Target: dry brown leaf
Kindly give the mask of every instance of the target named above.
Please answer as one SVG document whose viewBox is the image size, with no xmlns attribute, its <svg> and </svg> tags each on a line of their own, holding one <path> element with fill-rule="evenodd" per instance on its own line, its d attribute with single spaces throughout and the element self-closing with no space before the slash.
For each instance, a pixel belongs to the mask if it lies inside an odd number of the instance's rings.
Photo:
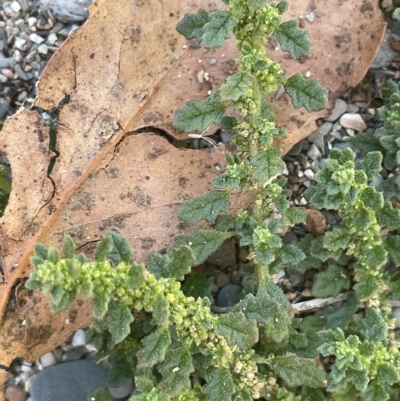
<svg viewBox="0 0 400 401">
<path fill-rule="evenodd" d="M 0 364 L 8 366 L 16 356 L 35 359 L 69 337 L 78 328 L 90 323 L 90 306 L 79 301 L 70 312 L 52 316 L 48 308 L 48 300 L 39 292 L 18 291 L 15 302 L 19 308 L 4 313 L 11 288 L 30 273 L 29 262 L 33 244 L 38 241 L 57 246 L 66 232 L 74 236 L 77 244 L 89 250 L 92 243 L 109 229 L 115 228 L 128 237 L 139 261 L 146 261 L 149 252 L 167 247 L 175 235 L 184 229 L 175 216 L 176 209 L 183 198 L 192 197 L 209 189 L 212 178 L 225 167 L 222 150 L 187 151 L 175 149 L 163 138 L 150 134 L 137 135 L 134 131 L 147 126 L 162 128 L 179 137 L 171 127 L 174 110 L 184 105 L 187 99 L 204 99 L 210 89 L 218 87 L 228 74 L 234 73 L 237 54 L 231 39 L 221 49 L 207 50 L 187 47 L 186 40 L 175 31 L 175 25 L 187 11 L 195 13 L 200 7 L 209 10 L 221 7 L 218 0 L 189 2 L 129 0 L 99 0 L 90 8 L 90 18 L 81 29 L 75 31 L 54 56 L 43 73 L 39 85 L 36 106 L 49 110 L 58 106 L 67 94 L 70 99 L 60 112 L 57 133 L 57 148 L 60 154 L 50 180 L 46 175 L 50 156 L 48 151 L 49 135 L 39 115 L 35 111 L 22 110 L 5 122 L 0 139 L 0 149 L 11 163 L 13 182 L 9 203 L 0 223 L 0 244 L 7 282 L 0 286 L 0 314 L 3 318 L 0 330 Z M 311 2 L 296 1 L 290 11 L 295 17 L 313 10 L 317 18 L 310 26 L 314 49 L 312 58 L 298 61 L 282 60 L 289 74 L 299 69 L 321 79 L 322 84 L 330 88 L 332 99 L 360 79 L 371 61 L 378 45 L 383 26 L 375 4 L 360 15 L 357 29 L 352 28 L 354 17 L 343 12 L 360 5 L 354 0 L 341 1 L 329 12 L 330 6 L 317 7 Z M 289 137 L 281 146 L 286 150 L 313 129 L 315 117 L 324 113 L 307 116 L 304 111 L 293 111 L 287 104 L 287 97 L 277 100 L 278 123 L 288 129 Z M 207 72 L 212 80 L 200 82 L 198 77 L 202 70 Z M 0 383 L 4 381 L 6 372 L 0 368 Z M 218 60 L 216 64 L 210 65 L 211 58 Z M 332 76 L 323 71 L 332 68 Z"/>
</svg>

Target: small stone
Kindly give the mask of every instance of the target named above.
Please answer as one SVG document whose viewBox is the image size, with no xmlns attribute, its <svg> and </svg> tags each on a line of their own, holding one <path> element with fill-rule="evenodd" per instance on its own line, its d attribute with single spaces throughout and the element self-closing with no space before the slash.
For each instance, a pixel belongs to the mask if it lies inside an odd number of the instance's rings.
<svg viewBox="0 0 400 401">
<path fill-rule="evenodd" d="M 217 298 L 217 302 L 218 306 L 223 307 L 228 307 L 233 306 L 238 303 L 239 303 L 240 299 L 240 295 L 242 290 L 242 286 L 233 284 L 228 284 L 219 291 Z"/>
<path fill-rule="evenodd" d="M 310 13 L 306 15 L 305 14 L 305 19 L 310 23 L 312 23 L 314 21 L 315 17 L 314 13 L 312 12 Z"/>
<path fill-rule="evenodd" d="M 301 293 L 301 295 L 308 298 L 308 297 L 312 297 L 312 294 L 310 289 L 308 288 L 304 289 Z M 310 285 L 311 284 L 310 281 L 307 285 Z M 304 284 L 306 285 L 306 283 Z"/>
<path fill-rule="evenodd" d="M 116 398 L 123 398 L 129 396 L 132 392 L 134 388 L 133 381 L 134 380 L 130 379 L 124 385 L 115 388 L 111 387 L 108 388 L 110 395 Z"/>
<path fill-rule="evenodd" d="M 18 64 L 16 64 L 14 68 L 15 73 L 19 76 L 18 77 L 25 81 L 27 81 L 29 78 L 25 72 L 23 71 L 22 67 Z"/>
<path fill-rule="evenodd" d="M 396 320 L 395 321 L 395 327 L 398 328 L 400 327 L 400 307 L 393 307 L 392 310 L 392 312 Z"/>
<path fill-rule="evenodd" d="M 44 369 L 45 368 L 57 364 L 57 360 L 52 352 L 49 352 L 40 357 L 40 362 Z"/>
<path fill-rule="evenodd" d="M 78 329 L 74 334 L 72 338 L 71 344 L 75 347 L 79 346 L 83 346 L 86 345 L 85 337 L 86 335 L 85 331 L 82 329 Z"/>
<path fill-rule="evenodd" d="M 332 226 L 338 223 L 339 220 L 337 218 L 332 212 L 326 211 L 322 211 L 321 213 L 323 214 L 327 223 Z"/>
<path fill-rule="evenodd" d="M 58 39 L 58 37 L 55 33 L 51 33 L 48 37 L 47 39 L 49 43 L 53 45 Z"/>
<path fill-rule="evenodd" d="M 42 43 L 45 39 L 37 34 L 35 33 L 31 33 L 33 34 L 29 35 L 29 39 L 33 42 L 38 44 Z"/>
<path fill-rule="evenodd" d="M 222 272 L 219 272 L 216 279 L 216 282 L 219 288 L 225 287 L 230 281 L 229 277 L 226 273 Z"/>
<path fill-rule="evenodd" d="M 349 141 L 345 141 L 347 142 L 339 142 L 334 144 L 333 147 L 335 148 L 342 149 L 349 148 L 353 150 L 354 150 L 354 145 Z"/>
<path fill-rule="evenodd" d="M 19 1 L 13 1 L 10 5 L 10 6 L 13 10 L 16 13 L 20 11 L 21 9 L 21 5 L 17 2 Z"/>
<path fill-rule="evenodd" d="M 12 79 L 14 74 L 13 74 L 12 70 L 8 69 L 2 69 L 1 72 L 1 74 L 5 76 L 10 79 Z"/>
<path fill-rule="evenodd" d="M 88 17 L 88 13 L 87 9 L 93 2 L 93 0 L 51 0 L 49 5 L 52 12 L 54 16 L 57 20 L 65 23 L 69 23 L 82 22 Z"/>
<path fill-rule="evenodd" d="M 399 54 L 390 47 L 390 41 L 392 37 L 392 32 L 388 29 L 387 29 L 383 40 L 379 48 L 378 54 L 376 56 L 370 68 L 371 69 L 378 69 L 389 66 L 392 62 Z"/>
<path fill-rule="evenodd" d="M 317 236 L 322 235 L 325 231 L 327 227 L 327 223 L 324 214 L 317 210 L 312 209 L 308 209 L 304 211 L 307 213 L 306 223 L 305 224 L 308 231 L 312 234 Z"/>
<path fill-rule="evenodd" d="M 5 390 L 4 396 L 10 401 L 26 401 L 28 396 L 24 389 L 18 386 L 8 386 Z"/>
<path fill-rule="evenodd" d="M 48 46 L 45 44 L 43 44 L 39 46 L 37 50 L 38 52 L 39 53 L 45 55 L 48 53 Z"/>
<path fill-rule="evenodd" d="M 16 37 L 15 39 L 14 46 L 19 49 L 22 50 L 24 49 L 26 44 L 26 40 L 20 37 Z"/>
<path fill-rule="evenodd" d="M 363 131 L 366 129 L 366 125 L 362 118 L 359 114 L 355 113 L 345 113 L 340 119 L 340 123 L 343 127 L 353 129 L 357 131 Z"/>
<path fill-rule="evenodd" d="M 61 363 L 43 370 L 34 376 L 30 390 L 33 401 L 79 401 L 86 400 L 89 393 L 100 387 L 105 387 L 107 381 L 108 371 L 100 364 L 96 364 L 89 359 L 84 359 L 76 361 Z"/>
<path fill-rule="evenodd" d="M 289 156 L 294 156 L 299 155 L 302 149 L 302 145 L 301 141 L 297 143 L 289 150 L 290 151 L 286 154 Z"/>
<path fill-rule="evenodd" d="M 28 25 L 30 28 L 34 27 L 37 22 L 37 18 L 33 17 L 29 17 L 31 18 L 28 18 Z"/>
<path fill-rule="evenodd" d="M 306 169 L 304 172 L 304 174 L 308 179 L 313 180 L 314 178 L 314 172 L 310 169 Z"/>
<path fill-rule="evenodd" d="M 332 127 L 332 123 L 328 122 L 324 122 L 323 124 L 319 126 L 317 130 L 310 134 L 307 139 L 312 143 L 316 145 L 323 153 L 324 151 L 325 145 L 325 141 L 324 137 L 331 131 Z"/>
<path fill-rule="evenodd" d="M 82 346 L 73 347 L 66 352 L 63 356 L 62 358 L 63 362 L 77 360 L 81 359 L 85 354 L 87 350 L 85 346 L 84 345 L 80 345 Z"/>
<path fill-rule="evenodd" d="M 248 262 L 247 258 L 249 254 L 249 253 L 248 249 L 242 248 L 240 248 L 239 255 L 239 260 L 244 263 Z"/>
<path fill-rule="evenodd" d="M 347 104 L 346 108 L 346 112 L 349 113 L 358 113 L 359 109 L 355 104 Z"/>
<path fill-rule="evenodd" d="M 217 275 L 219 271 L 216 267 L 215 265 L 211 264 L 206 262 L 205 264 L 204 275 L 209 276 L 213 275 Z"/>
<path fill-rule="evenodd" d="M 347 105 L 345 101 L 339 98 L 335 100 L 335 105 L 331 112 L 331 114 L 327 119 L 326 117 L 325 121 L 333 122 L 337 120 L 340 116 L 346 112 L 346 107 Z"/>
<path fill-rule="evenodd" d="M 235 244 L 232 239 L 226 239 L 218 250 L 208 257 L 206 262 L 213 264 L 220 267 L 227 267 L 234 266 L 236 262 L 236 253 Z"/>
<path fill-rule="evenodd" d="M 298 272 L 294 272 L 289 275 L 289 279 L 293 287 L 294 287 L 298 286 L 304 282 L 304 274 Z"/>
<path fill-rule="evenodd" d="M 211 60 L 210 58 L 209 64 L 211 65 L 215 65 L 217 62 L 218 61 L 214 58 L 212 58 Z"/>
<path fill-rule="evenodd" d="M 332 138 L 333 138 L 339 141 L 342 141 L 342 134 L 341 136 L 340 132 L 336 131 L 332 131 L 330 134 Z"/>
<path fill-rule="evenodd" d="M 317 146 L 313 144 L 314 145 L 311 145 L 307 152 L 307 156 L 311 159 L 314 160 L 318 159 L 322 157 L 321 153 Z"/>
<path fill-rule="evenodd" d="M 297 236 L 294 232 L 290 231 L 291 232 L 286 233 L 282 240 L 283 244 L 287 245 L 293 242 L 297 242 L 299 241 Z"/>
</svg>

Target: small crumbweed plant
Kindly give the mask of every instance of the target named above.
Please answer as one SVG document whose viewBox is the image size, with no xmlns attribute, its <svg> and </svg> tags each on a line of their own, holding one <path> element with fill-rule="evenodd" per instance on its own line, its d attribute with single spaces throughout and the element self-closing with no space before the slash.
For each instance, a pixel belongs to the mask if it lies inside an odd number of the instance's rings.
<svg viewBox="0 0 400 401">
<path fill-rule="evenodd" d="M 249 0 L 223 0 L 230 10 L 186 14 L 176 29 L 188 39 L 196 39 L 207 48 L 218 47 L 234 33 L 241 56 L 237 61 L 238 71 L 204 101 L 190 101 L 175 113 L 174 126 L 199 137 L 212 122 L 234 133 L 233 141 L 237 147 L 235 154 L 227 153 L 227 170 L 214 181 L 214 190 L 182 204 L 178 216 L 190 225 L 204 220 L 215 225 L 215 229 L 201 230 L 178 236 L 165 254 L 151 253 L 148 267 L 134 261 L 127 240 L 113 231 L 98 242 L 93 261 L 78 253 L 71 237 L 64 238 L 62 258 L 56 249 L 38 243 L 31 261 L 36 269 L 26 284 L 29 289 L 41 288 L 51 295 L 51 308 L 54 313 L 70 308 L 78 294 L 92 300 L 94 318 L 86 339 L 97 347 L 96 361 L 109 358 L 111 365 L 107 386 L 118 387 L 134 376 L 135 388 L 130 401 L 250 401 L 254 399 L 294 401 L 306 400 L 371 401 L 400 400 L 400 356 L 389 299 L 400 299 L 400 236 L 393 231 L 400 227 L 400 211 L 392 207 L 389 194 L 367 185 L 381 169 L 383 156 L 377 149 L 367 154 L 358 166 L 354 165 L 355 155 L 350 149 L 333 149 L 325 166 L 315 174 L 315 184 L 304 195 L 315 209 L 338 210 L 342 222 L 320 237 L 306 236 L 296 243 L 284 245 L 278 234 L 283 226 L 292 226 L 304 221 L 305 212 L 290 206 L 282 172 L 281 150 L 273 147 L 273 140 L 286 134 L 275 126 L 271 104 L 267 103 L 267 96 L 282 84 L 296 108 L 304 107 L 311 112 L 326 107 L 327 93 L 314 79 L 306 79 L 300 74 L 285 78 L 282 68 L 265 54 L 267 38 L 273 39 L 294 58 L 307 55 L 311 49 L 307 32 L 300 29 L 295 21 L 281 22 L 279 17 L 288 7 L 287 1 Z M 205 276 L 191 272 L 191 268 L 202 263 L 229 237 L 238 237 L 241 245 L 250 248 L 249 262 L 242 267 L 242 273 L 249 276 L 243 289 L 241 301 L 224 314 L 212 314 L 210 283 Z M 339 309 L 327 307 L 298 318 L 277 283 L 276 274 L 284 268 L 304 273 L 308 269 L 318 270 L 312 286 L 313 296 L 325 298 L 347 291 L 347 299 Z M 400 160 L 395 130 L 400 127 L 400 96 L 391 83 L 391 101 L 381 111 L 389 125 L 374 140 L 394 167 Z M 249 190 L 253 200 L 248 210 L 241 210 L 234 216 L 227 214 L 230 196 L 234 190 Z M 99 389 L 89 395 L 88 400 L 109 400 L 108 391 Z M 240 122 L 228 113 L 233 107 L 243 116 Z M 345 253 L 351 262 L 346 266 L 339 262 Z"/>
</svg>

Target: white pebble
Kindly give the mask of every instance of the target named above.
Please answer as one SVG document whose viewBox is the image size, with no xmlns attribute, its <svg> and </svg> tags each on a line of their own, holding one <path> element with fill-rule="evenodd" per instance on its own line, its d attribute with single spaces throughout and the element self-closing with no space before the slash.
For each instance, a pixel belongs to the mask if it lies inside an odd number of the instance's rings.
<svg viewBox="0 0 400 401">
<path fill-rule="evenodd" d="M 304 174 L 309 180 L 313 180 L 314 176 L 314 172 L 310 169 L 306 169 L 304 172 Z"/>
<path fill-rule="evenodd" d="M 303 206 L 307 205 L 307 200 L 303 197 L 302 197 L 299 203 L 299 204 Z"/>
<path fill-rule="evenodd" d="M 38 52 L 38 53 L 46 55 L 48 53 L 48 49 L 47 45 L 43 44 L 39 46 L 37 50 Z"/>
<path fill-rule="evenodd" d="M 22 38 L 18 37 L 15 38 L 15 44 L 14 42 L 15 47 L 19 49 L 23 49 L 25 44 L 26 44 L 26 40 Z"/>
<path fill-rule="evenodd" d="M 34 17 L 30 17 L 29 19 L 28 17 L 28 26 L 31 28 L 36 24 L 37 20 L 38 19 Z"/>
<path fill-rule="evenodd" d="M 13 10 L 16 13 L 20 11 L 21 10 L 21 6 L 20 5 L 17 1 L 13 1 L 10 5 L 10 6 Z"/>
<path fill-rule="evenodd" d="M 53 353 L 51 352 L 49 352 L 40 357 L 40 362 L 44 368 L 47 367 L 55 365 L 57 362 L 57 361 Z"/>
<path fill-rule="evenodd" d="M 86 345 L 85 337 L 86 335 L 85 331 L 82 329 L 78 329 L 74 334 L 72 338 L 72 346 L 76 347 L 79 346 Z"/>
<path fill-rule="evenodd" d="M 39 44 L 43 42 L 44 40 L 44 38 L 35 33 L 32 33 L 29 37 L 30 40 L 35 43 Z"/>
<path fill-rule="evenodd" d="M 55 33 L 51 33 L 48 37 L 47 39 L 49 43 L 53 45 L 58 39 L 57 35 Z"/>
<path fill-rule="evenodd" d="M 340 123 L 343 127 L 348 128 L 350 128 L 357 131 L 363 131 L 366 129 L 366 125 L 359 113 L 347 113 L 343 115 L 342 115 L 340 119 Z"/>
</svg>

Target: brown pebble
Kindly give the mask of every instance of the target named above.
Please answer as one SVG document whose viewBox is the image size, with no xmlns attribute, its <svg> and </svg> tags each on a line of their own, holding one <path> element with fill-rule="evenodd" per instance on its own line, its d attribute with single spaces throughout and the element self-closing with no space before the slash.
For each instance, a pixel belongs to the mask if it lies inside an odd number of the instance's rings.
<svg viewBox="0 0 400 401">
<path fill-rule="evenodd" d="M 305 224 L 307 229 L 311 234 L 316 235 L 321 235 L 325 232 L 327 225 L 326 220 L 324 216 L 320 211 L 312 209 L 306 209 L 305 211 L 307 214 L 306 222 Z"/>
<path fill-rule="evenodd" d="M 6 388 L 5 393 L 4 393 L 6 398 L 10 401 L 26 401 L 27 397 L 27 393 L 20 387 L 16 386 L 10 386 Z"/>
</svg>

